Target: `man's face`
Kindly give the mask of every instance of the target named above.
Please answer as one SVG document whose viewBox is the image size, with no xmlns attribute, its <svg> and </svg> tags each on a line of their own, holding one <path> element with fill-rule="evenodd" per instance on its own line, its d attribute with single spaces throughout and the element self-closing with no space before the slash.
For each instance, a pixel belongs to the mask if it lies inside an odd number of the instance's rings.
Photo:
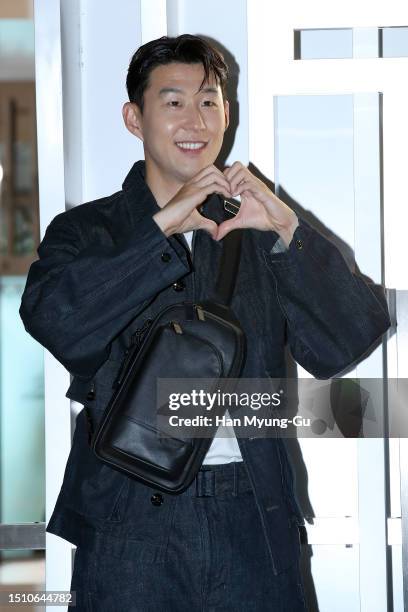
<svg viewBox="0 0 408 612">
<path fill-rule="evenodd" d="M 224 103 L 220 86 L 216 84 L 214 76 L 199 89 L 204 77 L 204 69 L 202 64 L 172 63 L 154 68 L 150 74 L 148 86 L 144 93 L 144 109 L 142 115 L 139 108 L 134 103 L 128 117 L 133 121 L 132 130 L 124 112 L 126 126 L 143 140 L 147 172 L 152 176 L 158 176 L 162 179 L 184 184 L 194 176 L 203 168 L 214 163 L 221 149 L 225 129 L 228 125 L 229 117 L 228 101 Z"/>
</svg>

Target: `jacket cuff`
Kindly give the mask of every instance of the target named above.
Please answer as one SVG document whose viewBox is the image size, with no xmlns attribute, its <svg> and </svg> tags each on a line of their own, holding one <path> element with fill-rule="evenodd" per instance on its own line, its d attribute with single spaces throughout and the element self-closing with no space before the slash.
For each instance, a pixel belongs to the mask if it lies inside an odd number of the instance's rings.
<svg viewBox="0 0 408 612">
<path fill-rule="evenodd" d="M 291 242 L 287 248 L 277 232 L 264 232 L 268 235 L 262 240 L 261 246 L 269 263 L 277 266 L 286 267 L 294 265 L 307 255 L 308 247 L 309 243 L 312 238 L 313 229 L 303 218 L 298 216 L 299 225 L 295 230 Z"/>
</svg>

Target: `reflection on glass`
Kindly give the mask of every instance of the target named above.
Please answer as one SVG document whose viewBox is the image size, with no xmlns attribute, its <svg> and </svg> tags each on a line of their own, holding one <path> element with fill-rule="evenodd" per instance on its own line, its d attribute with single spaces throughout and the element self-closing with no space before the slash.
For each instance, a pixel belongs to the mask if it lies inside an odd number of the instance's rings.
<svg viewBox="0 0 408 612">
<path fill-rule="evenodd" d="M 334 28 L 332 29 L 307 29 L 295 31 L 295 59 L 349 58 L 353 57 L 353 51 L 352 28 L 343 29 Z"/>
<path fill-rule="evenodd" d="M 31 19 L 0 19 L 0 161 L 3 175 L 0 184 L 0 218 L 1 222 L 0 239 L 0 274 L 13 275 L 27 274 L 31 262 L 37 257 L 36 248 L 39 242 L 39 225 L 36 146 L 34 62 L 34 25 Z"/>
<path fill-rule="evenodd" d="M 33 159 L 31 143 L 26 141 L 16 141 L 14 144 L 14 164 L 15 168 L 14 177 L 14 191 L 22 193 L 26 193 L 32 191 L 33 163 Z"/>
<path fill-rule="evenodd" d="M 307 29 L 294 31 L 294 59 L 327 59 L 397 57 L 408 57 L 408 27 L 399 26 L 397 27 L 378 27 Z"/>
<path fill-rule="evenodd" d="M 297 96 L 277 96 L 276 101 L 276 136 L 277 148 L 275 157 L 276 163 L 275 175 L 278 191 L 289 190 L 290 196 L 307 208 L 311 207 L 321 222 L 329 224 L 333 216 L 333 210 L 342 212 L 337 217 L 336 231 L 349 244 L 353 244 L 354 240 L 353 137 L 353 95 L 299 95 Z"/>
<path fill-rule="evenodd" d="M 34 24 L 28 19 L 0 20 L 0 523 L 18 523 L 43 522 L 45 518 L 44 398 L 43 365 L 43 349 L 25 330 L 19 315 L 19 308 L 29 266 L 37 256 L 36 249 L 39 243 L 39 218 L 37 174 L 34 66 Z M 17 552 L 10 550 L 1 552 L 0 558 L 15 556 Z"/>
<path fill-rule="evenodd" d="M 0 462 L 1 482 L 1 522 L 6 523 L 44 521 L 45 516 L 44 463 L 44 401 L 43 376 L 43 349 L 26 333 L 18 312 L 26 277 L 16 276 L 8 276 L 1 279 L 0 290 L 0 327 L 1 331 L 0 348 L 1 412 L 0 416 L 1 428 Z"/>
<path fill-rule="evenodd" d="M 384 28 L 381 28 L 382 40 L 382 57 L 408 57 L 408 27 L 388 27 Z"/>
<path fill-rule="evenodd" d="M 353 248 L 355 243 L 356 217 L 363 209 L 365 213 L 364 227 L 373 235 L 373 244 L 382 244 L 376 233 L 377 217 L 380 210 L 379 163 L 379 96 L 376 92 L 356 95 L 311 95 L 279 96 L 275 97 L 275 177 L 277 194 L 290 205 L 299 203 L 302 208 L 299 213 L 334 240 L 351 265 L 354 260 Z M 360 265 L 364 265 L 367 274 L 372 270 L 359 258 Z M 372 218 L 375 226 L 370 226 Z"/>
<path fill-rule="evenodd" d="M 0 56 L 2 60 L 2 65 L 0 68 L 1 79 L 5 79 L 2 73 L 9 65 L 15 72 L 15 80 L 25 76 L 21 74 L 22 65 L 30 64 L 32 67 L 32 72 L 34 75 L 34 22 L 30 19 L 0 19 Z"/>
<path fill-rule="evenodd" d="M 33 214 L 29 208 L 25 207 L 16 207 L 14 211 L 14 238 L 13 253 L 18 256 L 23 255 L 28 255 L 32 253 L 36 245 L 35 238 L 33 234 L 34 223 Z"/>
<path fill-rule="evenodd" d="M 379 34 L 378 28 L 361 27 L 361 28 L 353 28 L 353 58 L 378 58 L 380 45 Z"/>
<path fill-rule="evenodd" d="M 32 1 L 18 2 L 10 0 L 0 3 L 0 17 L 4 13 L 16 19 L 0 19 L 0 522 L 9 524 L 9 542 L 13 540 L 16 523 L 44 522 L 45 516 L 44 418 L 43 349 L 24 330 L 18 311 L 29 265 L 36 257 L 36 247 L 39 241 L 38 202 L 35 119 L 34 50 L 34 24 L 32 18 Z M 16 549 L 0 549 L 0 590 L 9 591 L 45 588 L 45 554 L 44 550 Z"/>
</svg>

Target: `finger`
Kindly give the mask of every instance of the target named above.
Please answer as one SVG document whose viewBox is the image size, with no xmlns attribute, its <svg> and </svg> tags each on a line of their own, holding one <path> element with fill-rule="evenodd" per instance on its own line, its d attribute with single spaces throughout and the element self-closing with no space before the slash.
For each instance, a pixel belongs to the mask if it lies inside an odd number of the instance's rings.
<svg viewBox="0 0 408 612">
<path fill-rule="evenodd" d="M 208 183 L 209 179 L 220 181 L 226 185 L 229 189 L 229 182 L 222 173 L 213 171 L 215 172 L 211 172 L 203 177 L 198 181 L 196 181 L 196 184 L 199 185 L 203 184 Z"/>
<path fill-rule="evenodd" d="M 249 196 L 250 195 L 256 195 L 257 191 L 256 187 L 250 180 L 246 179 L 245 179 L 240 182 L 239 182 L 237 186 L 231 188 L 232 196 L 235 197 L 241 195 L 243 195 L 245 191 L 247 191 Z"/>
<path fill-rule="evenodd" d="M 181 219 L 186 217 L 194 211 L 197 207 L 203 203 L 207 196 L 215 192 L 223 194 L 227 198 L 231 197 L 229 186 L 227 187 L 224 181 L 220 181 L 219 177 L 215 176 L 211 182 L 211 180 L 206 184 L 202 185 L 190 184 L 186 184 L 183 188 L 183 193 L 176 194 L 175 199 L 163 208 L 163 210 L 168 209 L 169 215 L 171 214 Z M 205 184 L 205 179 L 202 180 Z"/>
<path fill-rule="evenodd" d="M 215 173 L 219 175 L 220 177 L 224 179 L 226 178 L 223 171 L 222 171 L 215 166 L 213 166 Z"/>
<path fill-rule="evenodd" d="M 198 183 L 204 178 L 208 176 L 213 173 L 218 174 L 221 178 L 225 178 L 223 174 L 216 166 L 212 164 L 212 165 L 208 166 L 201 170 L 198 174 L 194 176 L 191 180 L 192 183 Z"/>
<path fill-rule="evenodd" d="M 228 187 L 228 192 L 223 184 L 215 181 L 206 185 L 201 187 L 200 193 L 202 194 L 202 199 L 200 203 L 203 202 L 206 197 L 207 196 L 214 193 L 220 193 L 227 198 L 232 197 Z"/>
<path fill-rule="evenodd" d="M 218 229 L 218 225 L 212 220 L 208 219 L 204 217 L 195 209 L 191 214 L 189 218 L 191 229 L 202 229 L 206 231 L 215 239 L 217 234 Z"/>
<path fill-rule="evenodd" d="M 189 215 L 186 219 L 182 226 L 181 232 L 185 232 L 198 229 L 202 229 L 201 228 L 203 220 L 207 222 L 207 219 L 201 215 L 197 209 L 194 209 Z"/>
<path fill-rule="evenodd" d="M 237 195 L 237 188 L 240 184 L 244 184 L 246 182 L 247 186 L 250 180 L 247 169 L 242 169 L 237 172 L 234 175 L 229 181 L 230 187 L 231 192 L 233 196 Z"/>
<path fill-rule="evenodd" d="M 236 161 L 231 166 L 226 168 L 223 173 L 226 177 L 228 180 L 230 182 L 237 172 L 241 171 L 242 170 L 247 168 L 241 163 L 243 162 Z"/>
<path fill-rule="evenodd" d="M 225 237 L 225 235 L 229 233 L 230 231 L 238 228 L 241 227 L 241 224 L 237 218 L 227 220 L 221 223 L 218 227 L 217 240 L 220 240 Z"/>
<path fill-rule="evenodd" d="M 200 215 L 199 216 L 204 220 L 200 222 L 200 225 L 198 229 L 201 229 L 209 233 L 213 239 L 217 239 L 218 227 L 216 223 L 214 221 L 206 219 Z"/>
<path fill-rule="evenodd" d="M 204 187 L 210 184 L 215 183 L 218 185 L 222 186 L 228 194 L 227 198 L 228 197 L 231 197 L 230 185 L 228 181 L 222 175 L 220 176 L 216 174 L 210 174 L 202 179 L 198 184 L 200 187 Z"/>
</svg>

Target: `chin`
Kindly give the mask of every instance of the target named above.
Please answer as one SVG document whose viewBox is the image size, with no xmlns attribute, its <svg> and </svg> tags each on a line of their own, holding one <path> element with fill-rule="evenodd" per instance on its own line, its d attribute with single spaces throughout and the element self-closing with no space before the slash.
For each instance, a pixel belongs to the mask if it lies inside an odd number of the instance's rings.
<svg viewBox="0 0 408 612">
<path fill-rule="evenodd" d="M 195 176 L 202 170 L 210 165 L 214 164 L 214 160 L 210 160 L 193 160 L 194 163 L 187 164 L 183 167 L 179 167 L 178 170 L 180 175 L 183 176 L 183 180 L 186 181 L 191 180 Z"/>
<path fill-rule="evenodd" d="M 189 181 L 195 177 L 199 172 L 209 164 L 205 164 L 192 169 L 179 169 L 178 174 L 180 180 L 184 183 L 188 182 Z"/>
</svg>

